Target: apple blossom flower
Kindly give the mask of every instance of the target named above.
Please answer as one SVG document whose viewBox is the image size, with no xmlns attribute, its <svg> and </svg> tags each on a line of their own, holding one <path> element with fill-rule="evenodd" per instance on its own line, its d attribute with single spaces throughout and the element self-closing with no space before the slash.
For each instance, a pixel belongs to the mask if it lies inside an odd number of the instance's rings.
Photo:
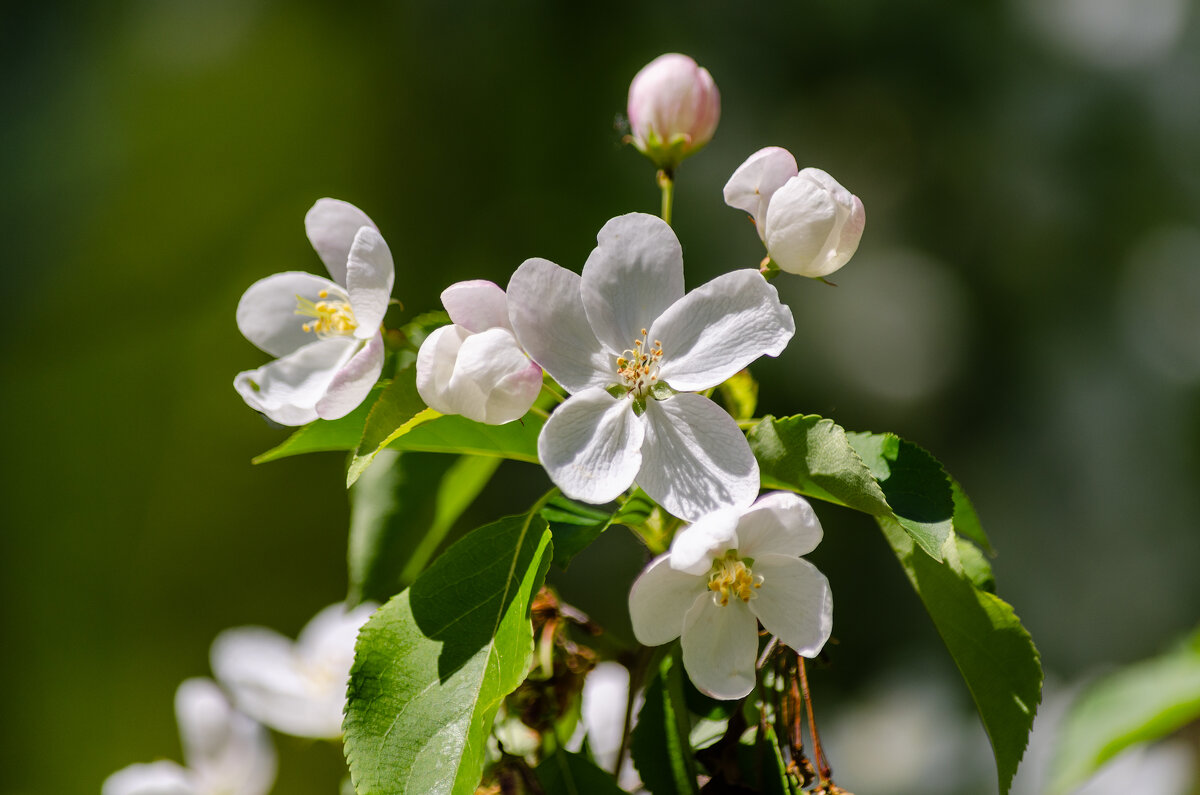
<svg viewBox="0 0 1200 795">
<path fill-rule="evenodd" d="M 421 345 L 416 362 L 416 380 L 418 392 L 427 405 L 443 414 L 460 414 L 472 420 L 489 424 L 502 424 L 519 419 L 529 410 L 542 388 L 542 370 L 521 348 L 512 332 L 505 291 L 490 281 L 476 280 L 457 283 L 442 291 L 441 300 L 454 324 L 434 330 Z"/>
<path fill-rule="evenodd" d="M 659 56 L 639 71 L 631 83 L 628 94 L 627 113 L 632 131 L 631 139 L 634 146 L 664 170 L 671 171 L 686 157 L 701 149 L 713 136 L 720 117 L 720 95 L 710 73 L 686 55 L 671 53 Z"/>
<path fill-rule="evenodd" d="M 812 551 L 822 538 L 822 527 L 807 500 L 788 492 L 773 492 L 758 499 L 748 510 L 724 509 L 711 513 L 678 533 L 668 552 L 655 558 L 633 584 L 629 600 L 634 635 L 645 645 L 661 645 L 682 636 L 683 664 L 696 687 L 716 699 L 744 698 L 754 687 L 759 624 L 804 657 L 815 657 L 830 636 L 832 625 L 832 597 L 826 577 L 800 556 Z"/>
<path fill-rule="evenodd" d="M 797 169 L 795 158 L 786 150 L 778 147 L 767 147 L 751 155 L 734 173 L 724 188 L 724 197 L 727 205 L 749 212 L 772 260 L 783 271 L 813 278 L 823 277 L 841 268 L 857 250 L 866 223 L 863 203 L 824 171 L 816 168 Z"/>
<path fill-rule="evenodd" d="M 336 419 L 350 412 L 365 399 L 383 369 L 384 348 L 380 327 L 389 302 L 394 279 L 394 263 L 387 245 L 371 220 L 358 207 L 326 197 L 317 201 L 305 216 L 306 233 L 333 280 L 298 271 L 275 274 L 256 282 L 243 294 L 237 309 L 237 326 L 250 342 L 278 359 L 255 370 L 240 372 L 233 384 L 248 405 L 281 425 L 302 425 L 318 418 Z"/>
<path fill-rule="evenodd" d="M 276 755 L 266 731 L 252 719 L 234 710 L 216 684 L 209 679 L 195 678 L 184 681 L 177 689 L 175 703 L 186 767 L 169 760 L 131 765 L 109 776 L 102 786 L 102 795 L 265 795 L 272 787 L 276 774 Z"/>
<path fill-rule="evenodd" d="M 237 707 L 271 728 L 295 736 L 332 739 L 340 737 L 346 690 L 358 631 L 375 609 L 375 604 L 363 604 L 348 612 L 340 602 L 323 609 L 304 628 L 295 642 L 268 628 L 248 626 L 225 630 L 214 639 L 209 659 L 216 677 L 230 692 Z"/>
<path fill-rule="evenodd" d="M 729 272 L 685 295 L 681 246 L 668 224 L 655 216 L 633 213 L 612 219 L 602 228 L 580 276 L 544 259 L 529 259 L 516 270 L 507 288 L 511 321 L 521 346 L 572 395 L 549 417 L 538 439 L 539 459 L 556 485 L 569 497 L 593 503 L 610 502 L 635 482 L 670 513 L 691 520 L 724 506 L 748 506 L 759 490 L 759 467 L 737 423 L 711 399 L 695 393 L 720 384 L 763 354 L 777 357 L 794 333 L 794 319 L 771 285 L 754 269 Z"/>
</svg>

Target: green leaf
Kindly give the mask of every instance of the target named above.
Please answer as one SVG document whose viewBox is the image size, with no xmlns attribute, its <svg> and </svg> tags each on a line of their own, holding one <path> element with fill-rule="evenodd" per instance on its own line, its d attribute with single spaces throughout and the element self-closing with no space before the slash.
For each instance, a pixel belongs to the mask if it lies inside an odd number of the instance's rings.
<svg viewBox="0 0 1200 795">
<path fill-rule="evenodd" d="M 654 795 L 693 795 L 698 792 L 697 783 L 698 772 L 689 742 L 689 716 L 685 705 L 682 667 L 677 644 L 673 653 L 662 658 L 657 674 L 644 693 L 645 702 L 638 716 L 638 722 L 631 736 L 630 751 L 633 762 L 646 788 Z"/>
<path fill-rule="evenodd" d="M 544 577 L 550 556 L 550 533 L 544 519 L 533 513 L 502 520 L 474 531 L 450 547 L 412 585 L 375 613 L 360 632 L 350 678 L 344 730 L 347 761 L 359 795 L 390 795 L 394 793 L 471 795 L 481 778 L 487 742 L 500 701 L 526 678 L 532 654 L 532 630 L 528 608 Z"/>
<path fill-rule="evenodd" d="M 374 459 L 378 452 L 400 437 L 419 425 L 441 416 L 438 412 L 426 407 L 416 388 L 415 366 L 398 372 L 390 385 L 386 388 L 368 415 L 361 439 L 349 466 L 347 474 L 347 488 L 353 485 Z"/>
<path fill-rule="evenodd" d="M 545 419 L 531 412 L 522 419 L 502 425 L 488 425 L 470 420 L 458 415 L 443 416 L 414 428 L 406 434 L 392 441 L 389 445 L 392 449 L 487 456 L 537 463 L 537 439 Z"/>
<path fill-rule="evenodd" d="M 597 538 L 603 532 L 614 524 L 638 525 L 645 521 L 654 507 L 654 503 L 639 489 L 615 511 L 606 511 L 559 496 L 552 499 L 542 510 L 542 515 L 549 523 L 553 535 L 555 552 L 554 559 L 555 565 L 565 570 L 573 558 Z"/>
<path fill-rule="evenodd" d="M 945 559 L 940 562 L 918 551 L 913 537 L 890 516 L 876 518 L 969 688 L 993 747 L 1001 793 L 1007 793 L 1028 740 L 1028 736 L 1041 695 L 1042 672 L 1038 652 L 1010 606 L 991 593 L 978 589 L 964 572 L 953 535 L 943 550 Z"/>
<path fill-rule="evenodd" d="M 1159 739 L 1189 723 L 1200 719 L 1200 633 L 1199 629 L 1188 640 L 1163 655 L 1131 665 L 1093 683 L 1072 705 L 1061 730 L 1053 766 L 1051 793 L 1066 793 L 1074 790 L 1110 759 L 1133 744 Z"/>
<path fill-rule="evenodd" d="M 545 795 L 620 795 L 625 792 L 619 787 L 611 774 L 601 769 L 584 755 L 560 750 L 544 760 L 534 771 Z"/>
<path fill-rule="evenodd" d="M 281 444 L 253 458 L 252 463 L 261 464 L 287 457 L 313 452 L 346 451 L 355 449 L 362 437 L 365 424 L 372 407 L 384 390 L 385 384 L 378 384 L 363 402 L 346 416 L 336 420 L 316 420 L 298 429 Z"/>
<path fill-rule="evenodd" d="M 991 557 L 996 554 L 990 540 L 986 534 L 971 502 L 958 482 L 951 477 L 952 497 L 954 506 L 953 521 L 954 529 L 957 534 L 972 541 L 979 546 Z"/>
<path fill-rule="evenodd" d="M 718 392 L 724 405 L 729 413 L 737 420 L 749 420 L 754 416 L 757 406 L 759 388 L 757 382 L 748 370 L 741 370 L 718 387 Z"/>
<path fill-rule="evenodd" d="M 349 603 L 353 605 L 365 600 L 385 601 L 414 580 L 425 567 L 455 522 L 488 482 L 500 462 L 497 458 L 459 457 L 383 450 L 378 455 L 375 465 L 365 471 L 350 491 L 351 516 L 348 549 Z"/>
</svg>

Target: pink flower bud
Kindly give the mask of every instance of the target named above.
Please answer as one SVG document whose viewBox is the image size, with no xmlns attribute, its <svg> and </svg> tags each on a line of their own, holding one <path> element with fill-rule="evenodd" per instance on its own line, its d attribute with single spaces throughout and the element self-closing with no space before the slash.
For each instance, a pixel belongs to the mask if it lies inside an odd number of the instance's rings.
<svg viewBox="0 0 1200 795">
<path fill-rule="evenodd" d="M 686 157 L 702 148 L 713 137 L 720 115 L 720 96 L 711 75 L 688 56 L 672 53 L 659 56 L 639 71 L 631 83 L 628 96 L 627 113 L 632 130 L 632 142 L 637 149 L 652 159 L 658 167 L 671 171 Z"/>
</svg>

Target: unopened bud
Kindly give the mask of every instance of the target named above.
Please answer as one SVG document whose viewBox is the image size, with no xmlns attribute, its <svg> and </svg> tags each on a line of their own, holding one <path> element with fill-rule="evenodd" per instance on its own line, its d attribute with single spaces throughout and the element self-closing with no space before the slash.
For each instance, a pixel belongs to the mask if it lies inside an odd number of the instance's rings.
<svg viewBox="0 0 1200 795">
<path fill-rule="evenodd" d="M 630 85 L 627 110 L 632 132 L 631 140 L 636 148 L 651 159 L 660 168 L 670 172 L 686 157 L 702 148 L 713 136 L 720 117 L 720 96 L 711 75 L 688 56 L 672 53 L 659 56 L 639 71 Z"/>
</svg>

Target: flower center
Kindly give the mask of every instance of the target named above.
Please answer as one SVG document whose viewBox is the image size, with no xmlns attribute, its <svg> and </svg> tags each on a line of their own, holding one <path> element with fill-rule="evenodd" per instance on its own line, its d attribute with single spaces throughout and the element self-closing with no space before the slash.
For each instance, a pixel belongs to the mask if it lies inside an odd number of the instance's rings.
<svg viewBox="0 0 1200 795">
<path fill-rule="evenodd" d="M 321 290 L 317 296 L 322 300 L 314 301 L 297 295 L 297 306 L 295 314 L 314 319 L 303 324 L 302 329 L 306 332 L 311 332 L 322 338 L 352 334 L 358 326 L 352 308 L 347 300 L 329 300 L 329 290 Z"/>
<path fill-rule="evenodd" d="M 707 587 L 713 594 L 713 602 L 719 606 L 728 605 L 730 597 L 734 596 L 746 603 L 757 597 L 757 589 L 761 588 L 764 578 L 760 575 L 754 575 L 749 565 L 753 563 L 752 559 L 739 559 L 736 550 L 728 550 L 723 556 L 714 560 Z"/>
<path fill-rule="evenodd" d="M 647 329 L 641 329 L 642 338 L 635 340 L 632 348 L 624 351 L 617 359 L 617 374 L 620 380 L 619 384 L 627 389 L 635 399 L 645 397 L 657 381 L 663 352 L 661 342 L 657 340 L 653 341 L 653 348 L 647 344 Z"/>
</svg>

